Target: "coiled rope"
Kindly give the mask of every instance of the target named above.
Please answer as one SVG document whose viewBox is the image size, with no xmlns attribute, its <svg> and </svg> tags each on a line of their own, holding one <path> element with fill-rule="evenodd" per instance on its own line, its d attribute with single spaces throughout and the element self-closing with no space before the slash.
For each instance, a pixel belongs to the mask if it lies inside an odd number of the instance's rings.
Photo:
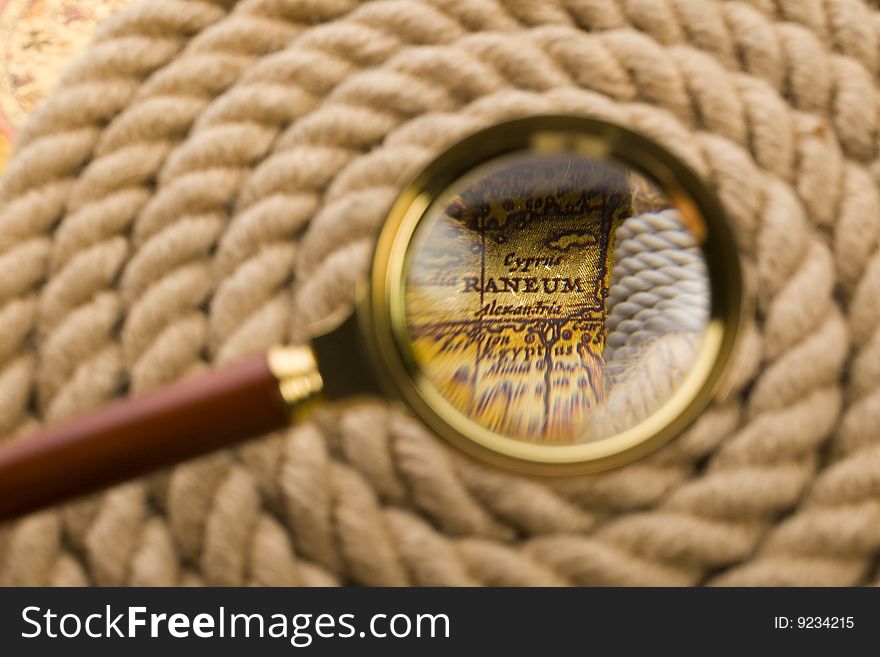
<svg viewBox="0 0 880 657">
<path fill-rule="evenodd" d="M 710 290 L 706 263 L 695 238 L 684 228 L 673 209 L 630 217 L 616 231 L 615 263 L 607 301 L 608 317 L 606 322 L 607 336 L 604 354 L 607 368 L 612 376 L 621 372 L 637 357 L 645 344 L 662 336 L 679 333 L 698 335 L 706 325 L 709 315 Z"/>
<path fill-rule="evenodd" d="M 302 339 L 309 320 L 351 303 L 354 281 L 364 270 L 372 234 L 406 176 L 456 137 L 492 121 L 539 112 L 583 113 L 624 123 L 665 144 L 714 186 L 735 226 L 757 302 L 729 397 L 718 401 L 681 437 L 648 459 L 602 475 L 541 482 L 484 467 L 451 452 L 423 427 L 377 400 L 344 410 L 327 409 L 309 423 L 0 529 L 0 582 L 7 584 L 854 584 L 880 581 L 880 198 L 878 194 L 880 13 L 861 0 L 546 0 L 320 0 L 147 0 L 113 18 L 22 135 L 0 191 L 0 434 L 11 435 L 98 405 L 127 390 L 139 392 L 282 341 Z"/>
</svg>

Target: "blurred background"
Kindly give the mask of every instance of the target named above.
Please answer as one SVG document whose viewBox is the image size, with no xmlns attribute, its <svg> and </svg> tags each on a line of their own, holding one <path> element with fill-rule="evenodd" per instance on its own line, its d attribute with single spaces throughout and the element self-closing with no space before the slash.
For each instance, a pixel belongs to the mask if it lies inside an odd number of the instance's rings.
<svg viewBox="0 0 880 657">
<path fill-rule="evenodd" d="M 85 48 L 99 22 L 133 0 L 0 0 L 0 174 L 4 170 L 12 152 L 16 130 L 55 86 L 60 72 L 68 62 Z"/>
</svg>

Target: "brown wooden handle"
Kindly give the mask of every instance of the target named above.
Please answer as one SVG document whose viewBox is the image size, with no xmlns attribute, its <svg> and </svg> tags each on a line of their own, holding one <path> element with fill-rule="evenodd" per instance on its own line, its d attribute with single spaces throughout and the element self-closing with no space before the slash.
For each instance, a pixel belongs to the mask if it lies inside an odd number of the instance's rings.
<svg viewBox="0 0 880 657">
<path fill-rule="evenodd" d="M 279 380 L 272 372 L 263 355 L 105 408 L 0 446 L 0 520 L 29 512 L 222 447 L 285 426 L 289 418 L 288 406 L 279 390 Z"/>
</svg>

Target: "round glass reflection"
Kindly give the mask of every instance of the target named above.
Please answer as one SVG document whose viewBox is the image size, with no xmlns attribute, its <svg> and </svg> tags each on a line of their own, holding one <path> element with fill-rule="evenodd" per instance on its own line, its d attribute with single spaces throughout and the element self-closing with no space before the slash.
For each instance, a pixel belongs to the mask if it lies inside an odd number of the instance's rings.
<svg viewBox="0 0 880 657">
<path fill-rule="evenodd" d="M 675 206 L 659 187 L 619 163 L 570 153 L 522 152 L 491 159 L 454 183 L 431 205 L 414 232 L 405 261 L 405 321 L 411 356 L 431 386 L 467 418 L 503 436 L 528 442 L 567 445 L 604 439 L 638 424 L 663 405 L 686 375 L 695 358 L 711 306 L 707 269 L 699 242 L 704 227 L 685 224 Z"/>
</svg>

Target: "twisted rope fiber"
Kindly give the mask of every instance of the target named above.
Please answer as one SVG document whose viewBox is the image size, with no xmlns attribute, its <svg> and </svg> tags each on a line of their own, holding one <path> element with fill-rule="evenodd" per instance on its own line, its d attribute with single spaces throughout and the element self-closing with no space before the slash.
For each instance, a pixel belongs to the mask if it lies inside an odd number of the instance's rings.
<svg viewBox="0 0 880 657">
<path fill-rule="evenodd" d="M 331 408 L 306 425 L 6 527 L 0 537 L 0 578 L 6 583 L 548 584 L 855 583 L 876 580 L 880 411 L 878 201 L 875 170 L 876 114 L 852 116 L 853 106 L 875 106 L 877 61 L 877 15 L 861 2 L 815 3 L 818 13 L 793 14 L 792 3 L 602 2 L 378 2 L 326 9 L 334 3 L 242 2 L 235 6 L 162 0 L 137 6 L 112 23 L 28 129 L 0 189 L 0 326 L 0 426 L 8 434 L 91 407 L 117 394 L 123 382 L 140 391 L 303 333 L 307 321 L 351 300 L 351 283 L 363 269 L 371 235 L 407 173 L 460 134 L 500 118 L 544 111 L 572 111 L 623 121 L 665 143 L 714 184 L 736 227 L 758 302 L 729 399 L 717 402 L 685 435 L 651 458 L 605 475 L 544 483 L 485 468 L 450 452 L 417 423 L 376 402 L 340 412 Z M 107 55 L 134 33 L 156 40 L 182 12 L 157 9 L 172 4 L 214 13 L 200 24 L 194 18 L 163 61 Z M 841 101 L 856 88 L 860 102 Z"/>
<path fill-rule="evenodd" d="M 606 347 L 604 353 L 607 371 L 615 374 L 623 370 L 628 362 L 637 356 L 641 345 L 662 336 L 675 333 L 698 334 L 707 323 L 709 307 L 708 271 L 697 242 L 683 226 L 672 209 L 657 213 L 649 213 L 627 219 L 615 232 L 615 261 L 607 304 L 608 311 Z"/>
</svg>

